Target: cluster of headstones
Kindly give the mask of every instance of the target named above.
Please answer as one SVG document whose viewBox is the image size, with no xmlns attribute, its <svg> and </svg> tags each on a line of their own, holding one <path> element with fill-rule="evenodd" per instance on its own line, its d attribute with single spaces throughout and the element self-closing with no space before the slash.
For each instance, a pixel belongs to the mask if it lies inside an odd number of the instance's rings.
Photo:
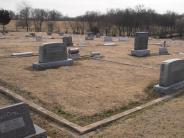
<svg viewBox="0 0 184 138">
<path fill-rule="evenodd" d="M 133 51 L 132 49 L 131 51 L 131 55 L 133 56 L 142 57 L 150 55 L 150 50 L 148 48 L 148 43 L 149 33 L 147 32 L 137 32 L 135 36 L 134 47 Z M 165 40 L 163 45 L 165 46 L 160 47 L 159 50 L 159 54 L 162 55 L 168 54 L 168 51 L 166 46 L 164 45 L 166 45 L 166 41 Z"/>
<path fill-rule="evenodd" d="M 24 103 L 19 103 L 6 107 L 0 108 L 0 138 L 47 138 L 47 136 L 46 131 L 41 128 L 33 123 L 29 114 L 29 110 L 27 105 Z"/>
</svg>

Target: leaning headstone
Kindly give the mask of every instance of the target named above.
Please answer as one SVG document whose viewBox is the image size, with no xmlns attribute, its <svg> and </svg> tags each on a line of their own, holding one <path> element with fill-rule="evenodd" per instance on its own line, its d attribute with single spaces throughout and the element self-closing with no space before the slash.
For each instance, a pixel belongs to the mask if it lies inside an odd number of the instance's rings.
<svg viewBox="0 0 184 138">
<path fill-rule="evenodd" d="M 160 69 L 160 79 L 159 84 L 154 86 L 154 91 L 165 94 L 179 90 L 184 88 L 184 60 L 180 59 L 169 59 L 171 60 L 167 60 L 163 62 L 162 63 Z"/>
<path fill-rule="evenodd" d="M 22 103 L 19 103 L 17 104 L 1 108 L 0 109 L 0 138 L 47 138 L 46 131 L 36 125 L 34 125 L 30 117 L 28 107 L 26 104 Z"/>
<path fill-rule="evenodd" d="M 56 68 L 62 66 L 69 66 L 73 64 L 73 60 L 72 59 L 68 59 L 67 54 L 67 48 L 65 44 L 63 43 L 49 43 L 45 44 L 39 47 L 39 62 L 34 64 L 33 65 L 33 69 L 39 70 L 52 68 Z"/>
<path fill-rule="evenodd" d="M 113 41 L 112 38 L 113 37 L 107 36 L 104 37 L 104 42 L 112 42 Z"/>
<path fill-rule="evenodd" d="M 137 32 L 135 38 L 134 44 L 134 48 L 135 49 L 131 50 L 131 55 L 134 56 L 141 57 L 150 55 L 150 50 L 148 48 L 148 43 L 149 33 L 147 32 Z"/>
<path fill-rule="evenodd" d="M 73 46 L 72 37 L 70 36 L 66 37 L 63 37 L 63 43 L 67 46 Z"/>
<path fill-rule="evenodd" d="M 94 35 L 95 37 L 94 33 L 90 32 L 87 32 L 85 36 L 85 40 L 94 40 Z"/>
<path fill-rule="evenodd" d="M 69 48 L 68 51 L 69 58 L 73 59 L 74 60 L 78 59 L 79 57 L 80 59 L 80 53 L 79 48 Z"/>
</svg>

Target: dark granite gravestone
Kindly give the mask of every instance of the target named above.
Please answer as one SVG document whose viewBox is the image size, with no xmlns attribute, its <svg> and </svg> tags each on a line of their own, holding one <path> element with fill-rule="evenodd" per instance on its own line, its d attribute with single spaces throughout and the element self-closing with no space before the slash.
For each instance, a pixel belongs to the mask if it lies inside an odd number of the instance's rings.
<svg viewBox="0 0 184 138">
<path fill-rule="evenodd" d="M 134 50 L 143 50 L 148 49 L 148 39 L 149 35 L 148 32 L 137 32 L 135 38 L 134 46 Z"/>
<path fill-rule="evenodd" d="M 67 46 L 73 46 L 72 37 L 70 36 L 66 37 L 63 37 L 63 43 Z"/>
<path fill-rule="evenodd" d="M 48 44 L 44 44 L 44 45 L 39 47 L 39 61 L 40 63 L 44 63 L 56 61 L 65 60 L 67 59 L 67 48 L 65 44 L 61 43 L 46 43 Z"/>
<path fill-rule="evenodd" d="M 134 47 L 134 48 L 135 49 L 131 50 L 131 54 L 134 56 L 143 57 L 141 56 L 146 56 L 150 54 L 150 50 L 148 50 L 148 43 L 149 33 L 147 32 L 137 32 L 135 36 Z"/>
<path fill-rule="evenodd" d="M 40 45 L 39 52 L 39 63 L 37 63 L 33 64 L 33 69 L 39 70 L 51 68 L 56 68 L 62 66 L 68 66 L 73 64 L 73 60 L 72 59 L 68 59 L 67 56 L 67 48 L 65 44 L 63 43 L 48 43 L 41 46 Z"/>
<path fill-rule="evenodd" d="M 33 123 L 30 117 L 28 107 L 26 104 L 22 103 L 19 103 L 17 104 L 2 108 L 0 108 L 0 138 L 47 138 L 47 136 L 45 130 L 44 130 L 39 127 L 35 125 L 33 125 Z"/>
<path fill-rule="evenodd" d="M 154 86 L 154 90 L 160 93 L 167 93 L 172 92 L 178 90 L 182 88 L 184 88 L 184 60 L 180 59 L 170 59 L 172 60 L 167 60 L 163 62 L 162 63 L 160 69 L 160 80 L 159 84 Z"/>
<path fill-rule="evenodd" d="M 93 32 L 87 32 L 85 36 L 85 40 L 94 40 L 94 36 L 95 36 Z"/>
</svg>

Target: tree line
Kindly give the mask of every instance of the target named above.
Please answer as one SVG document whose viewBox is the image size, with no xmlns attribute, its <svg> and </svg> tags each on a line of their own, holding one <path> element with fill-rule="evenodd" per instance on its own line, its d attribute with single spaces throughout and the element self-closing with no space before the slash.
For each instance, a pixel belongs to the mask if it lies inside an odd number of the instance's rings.
<svg viewBox="0 0 184 138">
<path fill-rule="evenodd" d="M 167 37 L 178 36 L 182 37 L 184 34 L 184 14 L 178 14 L 174 12 L 167 12 L 163 14 L 158 13 L 152 9 L 147 9 L 140 5 L 135 7 L 134 9 L 130 8 L 122 9 L 112 9 L 103 14 L 98 12 L 92 11 L 88 11 L 83 15 L 73 18 L 67 17 L 62 15 L 62 13 L 56 10 L 48 10 L 36 8 L 32 8 L 31 6 L 25 4 L 16 15 L 13 11 L 9 11 L 10 18 L 16 20 L 16 26 L 20 26 L 24 28 L 28 31 L 30 31 L 30 26 L 33 25 L 35 31 L 43 31 L 42 28 L 43 22 L 47 22 L 48 27 L 48 31 L 52 31 L 55 25 L 55 21 L 67 21 L 67 23 L 74 34 L 83 34 L 88 31 L 92 32 L 96 34 L 99 33 L 107 35 L 115 36 L 119 35 L 120 36 L 125 35 L 129 36 L 133 36 L 135 32 L 140 31 L 145 31 L 149 32 L 151 36 Z M 63 31 L 68 32 L 68 29 Z"/>
</svg>

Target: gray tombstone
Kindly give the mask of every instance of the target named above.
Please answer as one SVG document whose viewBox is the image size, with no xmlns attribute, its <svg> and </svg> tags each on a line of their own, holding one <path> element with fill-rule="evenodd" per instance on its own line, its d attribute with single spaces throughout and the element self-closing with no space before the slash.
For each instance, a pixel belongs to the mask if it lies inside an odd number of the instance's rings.
<svg viewBox="0 0 184 138">
<path fill-rule="evenodd" d="M 167 60 L 163 62 L 162 63 L 160 69 L 160 79 L 159 84 L 154 86 L 154 90 L 157 92 L 162 93 L 167 93 L 179 90 L 179 89 L 184 88 L 184 60 L 180 59 L 169 59 L 171 60 Z"/>
<path fill-rule="evenodd" d="M 47 138 L 46 131 L 42 129 L 36 125 L 34 125 L 30 117 L 28 107 L 26 104 L 22 103 L 19 103 L 17 104 L 2 108 L 0 108 L 0 138 Z"/>
<path fill-rule="evenodd" d="M 169 53 L 167 49 L 167 47 L 159 47 L 159 55 L 168 55 Z"/>
<path fill-rule="evenodd" d="M 85 36 L 85 40 L 94 40 L 94 36 L 95 36 L 93 32 L 87 32 Z"/>
<path fill-rule="evenodd" d="M 150 55 L 150 50 L 148 48 L 148 43 L 149 33 L 147 32 L 137 32 L 135 38 L 134 44 L 134 48 L 135 49 L 131 50 L 131 55 L 141 57 L 145 56 Z"/>
<path fill-rule="evenodd" d="M 72 37 L 70 36 L 66 37 L 63 37 L 63 43 L 68 47 L 69 46 L 73 46 Z"/>
<path fill-rule="evenodd" d="M 112 38 L 113 37 L 107 36 L 104 37 L 104 42 L 112 42 L 113 41 Z"/>
<path fill-rule="evenodd" d="M 98 32 L 96 35 L 96 38 L 100 38 L 101 36 L 100 32 L 99 34 Z"/>
<path fill-rule="evenodd" d="M 73 64 L 73 60 L 72 59 L 68 59 L 67 56 L 67 48 L 65 44 L 63 43 L 46 43 L 48 44 L 43 44 L 45 45 L 40 46 L 39 51 L 39 63 L 37 63 L 33 64 L 33 69 L 40 70 L 42 69 L 55 68 L 62 66 L 68 66 Z"/>
</svg>

